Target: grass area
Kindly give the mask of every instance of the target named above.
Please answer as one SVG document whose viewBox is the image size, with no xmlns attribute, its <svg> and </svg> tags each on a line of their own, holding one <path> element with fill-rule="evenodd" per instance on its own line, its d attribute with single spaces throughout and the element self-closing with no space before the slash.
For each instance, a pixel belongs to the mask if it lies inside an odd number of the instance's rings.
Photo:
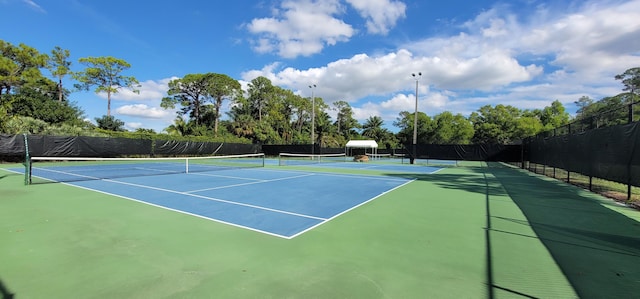
<svg viewBox="0 0 640 299">
<path fill-rule="evenodd" d="M 230 226 L 63 184 L 23 185 L 23 176 L 0 170 L 0 287 L 0 292 L 15 294 L 17 298 L 59 298 L 80 297 L 103 298 L 512 298 L 532 297 L 541 298 L 605 297 L 626 298 L 636 295 L 640 273 L 635 265 L 640 264 L 640 218 L 637 213 L 608 203 L 605 199 L 521 170 L 494 164 L 473 164 L 466 167 L 451 167 L 430 175 L 416 175 L 416 180 L 296 238 L 288 240 Z M 333 169 L 337 172 L 357 174 L 356 170 Z M 385 173 L 394 176 L 408 175 Z"/>
<path fill-rule="evenodd" d="M 564 169 L 550 167 L 546 167 L 543 165 L 535 165 L 531 168 L 533 172 L 545 175 L 568 183 L 591 191 L 620 202 L 624 202 L 640 209 L 640 187 L 632 186 L 631 189 L 631 198 L 628 197 L 628 188 L 626 184 L 619 183 L 599 178 L 592 178 L 590 184 L 589 177 L 578 173 L 572 172 L 570 174 Z"/>
</svg>

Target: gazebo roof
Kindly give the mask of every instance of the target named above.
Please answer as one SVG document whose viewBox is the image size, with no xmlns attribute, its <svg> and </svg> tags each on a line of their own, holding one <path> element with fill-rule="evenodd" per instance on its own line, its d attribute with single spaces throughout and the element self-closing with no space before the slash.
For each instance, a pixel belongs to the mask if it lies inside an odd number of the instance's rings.
<svg viewBox="0 0 640 299">
<path fill-rule="evenodd" d="M 377 148 L 378 146 L 377 142 L 374 140 L 351 140 L 347 142 L 346 147 L 359 148 Z"/>
</svg>

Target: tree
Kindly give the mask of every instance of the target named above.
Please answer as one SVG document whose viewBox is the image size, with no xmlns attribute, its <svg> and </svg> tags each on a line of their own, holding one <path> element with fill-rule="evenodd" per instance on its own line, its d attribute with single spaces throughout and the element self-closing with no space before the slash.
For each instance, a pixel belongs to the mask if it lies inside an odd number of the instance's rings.
<svg viewBox="0 0 640 299">
<path fill-rule="evenodd" d="M 473 126 L 470 121 L 460 114 L 453 115 L 451 112 L 446 111 L 435 116 L 433 121 L 434 125 L 431 131 L 428 135 L 433 137 L 430 143 L 437 144 L 469 144 L 474 134 Z"/>
<path fill-rule="evenodd" d="M 362 126 L 362 135 L 366 137 L 371 138 L 375 140 L 379 140 L 382 135 L 383 130 L 382 126 L 384 122 L 381 117 L 377 116 L 370 116 L 365 122 Z"/>
<path fill-rule="evenodd" d="M 356 119 L 353 116 L 353 111 L 351 107 L 348 102 L 344 101 L 337 101 L 333 103 L 334 108 L 333 109 L 337 111 L 337 115 L 335 124 L 338 134 L 343 136 L 347 140 L 351 139 L 358 134 L 356 130 L 360 128 L 360 126 Z"/>
<path fill-rule="evenodd" d="M 12 115 L 32 117 L 46 122 L 50 124 L 57 124 L 82 125 L 82 119 L 83 111 L 73 103 L 68 101 L 61 102 L 57 100 L 58 96 L 58 84 L 47 78 L 43 77 L 36 82 L 24 86 L 18 89 L 15 94 L 10 95 L 13 97 L 11 110 L 9 110 Z"/>
<path fill-rule="evenodd" d="M 211 99 L 208 94 L 209 82 L 210 74 L 186 74 L 183 78 L 171 80 L 168 85 L 167 97 L 162 98 L 161 106 L 165 109 L 174 109 L 176 104 L 180 104 L 182 106 L 181 110 L 177 112 L 180 115 L 189 115 L 192 120 L 198 125 L 202 122 L 203 108 L 202 108 L 207 102 L 211 102 Z"/>
<path fill-rule="evenodd" d="M 316 135 L 318 140 L 321 147 L 333 147 L 335 148 L 343 146 L 346 143 L 342 143 L 343 138 L 336 138 L 336 128 L 333 124 L 330 115 L 326 111 L 320 110 L 316 116 L 315 120 L 316 122 Z"/>
<path fill-rule="evenodd" d="M 257 113 L 257 117 L 259 121 L 262 121 L 263 111 L 274 91 L 274 87 L 269 79 L 265 77 L 261 76 L 260 77 L 254 78 L 248 85 L 249 102 L 252 109 Z"/>
<path fill-rule="evenodd" d="M 42 78 L 40 68 L 45 66 L 48 58 L 46 54 L 41 54 L 35 49 L 26 45 L 22 44 L 15 46 L 10 43 L 0 40 L 0 129 L 3 129 L 12 109 L 12 104 L 15 99 L 12 95 L 16 89 Z"/>
<path fill-rule="evenodd" d="M 558 128 L 569 123 L 570 117 L 569 113 L 566 112 L 565 108 L 561 102 L 556 99 L 551 105 L 546 107 L 541 110 L 535 111 L 541 122 L 545 130 L 551 130 L 555 128 Z"/>
<path fill-rule="evenodd" d="M 71 63 L 68 59 L 70 55 L 69 50 L 64 50 L 57 45 L 51 52 L 51 58 L 48 64 L 48 67 L 54 77 L 58 78 L 58 101 L 63 102 L 63 86 L 62 81 L 64 77 L 70 73 L 70 69 Z"/>
<path fill-rule="evenodd" d="M 586 113 L 589 106 L 594 103 L 594 100 L 590 98 L 587 96 L 583 96 L 578 99 L 578 100 L 574 102 L 578 108 L 577 112 L 576 113 L 578 118 L 583 118 L 585 113 Z"/>
<path fill-rule="evenodd" d="M 42 76 L 39 68 L 46 66 L 48 59 L 48 55 L 39 53 L 36 49 L 23 44 L 15 46 L 0 39 L 0 96 L 11 93 L 12 89 L 22 86 L 27 83 L 39 80 Z"/>
<path fill-rule="evenodd" d="M 267 125 L 279 136 L 278 139 L 280 143 L 291 144 L 295 135 L 294 133 L 293 120 L 296 104 L 300 98 L 300 96 L 296 95 L 290 90 L 286 90 L 275 85 L 270 93 L 268 104 L 266 106 L 265 115 L 263 119 L 260 123 Z"/>
<path fill-rule="evenodd" d="M 228 113 L 232 116 L 231 128 L 230 131 L 237 136 L 252 139 L 254 139 L 255 135 L 256 124 L 254 119 L 250 115 L 246 114 L 235 114 L 234 109 Z"/>
<path fill-rule="evenodd" d="M 383 127 L 384 123 L 381 117 L 377 116 L 370 116 L 365 122 L 362 126 L 363 130 L 361 135 L 375 140 L 379 143 L 382 144 L 387 148 L 394 148 L 397 144 L 397 140 L 393 134 L 387 129 Z"/>
<path fill-rule="evenodd" d="M 225 98 L 229 98 L 233 99 L 238 96 L 242 92 L 241 88 L 240 83 L 236 80 L 226 75 L 222 74 L 209 74 L 210 78 L 209 85 L 207 89 L 208 94 L 214 99 L 215 118 L 216 117 L 214 125 L 214 134 L 218 135 L 218 128 L 220 116 L 220 111 L 222 103 Z"/>
<path fill-rule="evenodd" d="M 397 136 L 402 144 L 406 144 L 413 143 L 413 133 L 415 112 L 401 111 L 398 117 L 394 123 L 394 126 L 401 128 L 397 135 Z M 417 143 L 427 144 L 431 139 L 433 122 L 432 119 L 423 112 L 418 112 L 417 128 L 416 132 L 417 138 Z"/>
<path fill-rule="evenodd" d="M 125 123 L 121 120 L 117 119 L 113 116 L 109 115 L 105 115 L 99 118 L 95 118 L 98 128 L 111 131 L 125 131 L 124 127 Z"/>
<path fill-rule="evenodd" d="M 108 107 L 106 116 L 110 116 L 111 106 L 111 95 L 117 93 L 122 88 L 126 88 L 131 90 L 136 93 L 140 92 L 135 88 L 139 87 L 139 83 L 135 77 L 121 75 L 124 71 L 129 69 L 132 65 L 121 59 L 108 56 L 106 57 L 90 57 L 80 58 L 79 62 L 86 66 L 85 70 L 73 74 L 73 78 L 79 82 L 75 85 L 77 89 L 86 90 L 95 87 L 95 93 L 105 92 L 107 95 Z"/>
<path fill-rule="evenodd" d="M 135 131 L 136 133 L 145 134 L 153 135 L 156 134 L 155 130 L 151 129 L 141 128 L 137 128 Z"/>
<path fill-rule="evenodd" d="M 589 103 L 578 110 L 578 118 L 582 120 L 586 129 L 591 129 L 600 127 L 628 123 L 628 111 L 625 107 L 629 101 L 627 97 L 634 94 L 628 93 L 622 93 L 612 97 L 606 97 L 598 101 L 594 101 L 583 96 L 580 102 Z"/>
<path fill-rule="evenodd" d="M 295 116 L 295 120 L 293 125 L 299 139 L 296 140 L 300 143 L 308 142 L 308 138 L 307 140 L 306 137 L 303 137 L 303 129 L 306 121 L 311 119 L 310 111 L 311 106 L 311 102 L 307 99 L 300 96 L 298 96 L 293 99 L 293 112 Z"/>
<path fill-rule="evenodd" d="M 516 119 L 516 125 L 513 134 L 513 138 L 518 139 L 523 139 L 527 137 L 535 136 L 544 130 L 544 126 L 538 117 L 532 116 L 523 116 Z"/>
<path fill-rule="evenodd" d="M 185 121 L 181 116 L 177 116 L 174 120 L 174 124 L 169 125 L 165 130 L 169 135 L 180 136 L 184 136 L 188 135 L 188 125 Z"/>
<path fill-rule="evenodd" d="M 475 132 L 472 141 L 475 143 L 490 143 L 505 144 L 510 143 L 518 139 L 514 135 L 516 127 L 516 119 L 521 116 L 522 112 L 518 109 L 512 106 L 507 106 L 500 104 L 492 108 L 490 105 L 486 105 L 478 109 L 478 111 L 472 113 L 469 119 L 473 124 Z"/>
<path fill-rule="evenodd" d="M 640 94 L 640 67 L 633 68 L 627 69 L 624 73 L 616 75 L 615 78 L 616 80 L 620 80 L 624 86 L 623 91 L 627 91 L 632 94 Z"/>
</svg>

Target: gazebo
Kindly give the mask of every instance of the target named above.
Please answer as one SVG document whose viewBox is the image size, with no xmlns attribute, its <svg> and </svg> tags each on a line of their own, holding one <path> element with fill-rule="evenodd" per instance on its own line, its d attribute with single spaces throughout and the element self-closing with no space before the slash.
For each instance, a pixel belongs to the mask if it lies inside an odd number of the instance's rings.
<svg viewBox="0 0 640 299">
<path fill-rule="evenodd" d="M 376 141 L 374 140 L 351 140 L 349 141 L 348 141 L 345 147 L 345 153 L 350 154 L 350 150 L 354 148 L 364 148 L 365 152 L 365 156 L 367 153 L 367 149 L 370 149 L 371 153 L 375 155 L 377 152 L 378 145 Z"/>
</svg>

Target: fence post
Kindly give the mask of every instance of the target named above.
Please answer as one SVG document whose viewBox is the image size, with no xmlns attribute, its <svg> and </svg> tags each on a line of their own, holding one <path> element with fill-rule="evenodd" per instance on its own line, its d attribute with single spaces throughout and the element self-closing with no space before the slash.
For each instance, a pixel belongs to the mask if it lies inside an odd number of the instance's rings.
<svg viewBox="0 0 640 299">
<path fill-rule="evenodd" d="M 627 165 L 627 201 L 631 200 L 632 191 L 631 180 L 631 168 L 630 161 Z M 633 107 L 634 103 L 633 102 L 628 105 L 628 123 L 632 123 L 633 121 Z"/>
<path fill-rule="evenodd" d="M 571 129 L 571 123 L 570 123 L 566 126 L 568 126 L 568 133 L 569 135 L 572 134 Z"/>
</svg>

